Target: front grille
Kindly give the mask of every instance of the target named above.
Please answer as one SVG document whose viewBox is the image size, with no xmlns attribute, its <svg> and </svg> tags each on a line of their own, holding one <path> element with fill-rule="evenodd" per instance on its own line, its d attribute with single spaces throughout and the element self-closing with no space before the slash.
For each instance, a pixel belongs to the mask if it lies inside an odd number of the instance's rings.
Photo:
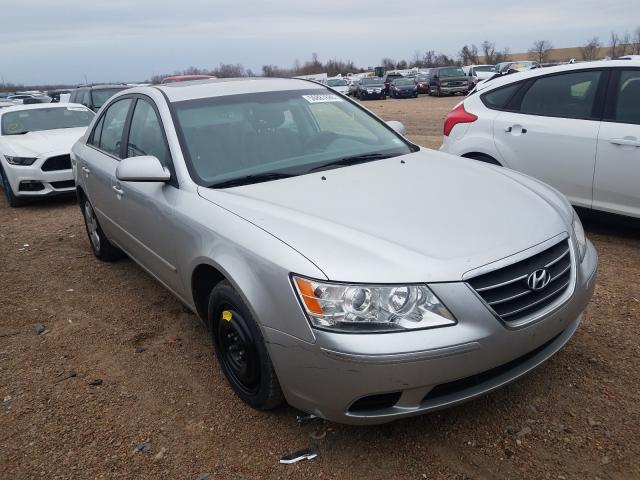
<svg viewBox="0 0 640 480">
<path fill-rule="evenodd" d="M 66 154 L 68 155 L 63 155 L 51 157 L 46 160 L 43 164 L 41 168 L 42 171 L 47 171 L 66 170 L 71 169 L 71 164 L 70 155 Z"/>
<path fill-rule="evenodd" d="M 568 238 L 559 243 L 529 258 L 471 279 L 467 282 L 495 312 L 501 318 L 507 322 L 514 322 L 543 309 L 558 299 L 569 287 L 571 279 L 571 258 Z M 538 290 L 534 290 L 530 288 L 527 281 L 530 275 L 541 269 L 547 269 L 550 279 L 546 286 Z"/>
</svg>

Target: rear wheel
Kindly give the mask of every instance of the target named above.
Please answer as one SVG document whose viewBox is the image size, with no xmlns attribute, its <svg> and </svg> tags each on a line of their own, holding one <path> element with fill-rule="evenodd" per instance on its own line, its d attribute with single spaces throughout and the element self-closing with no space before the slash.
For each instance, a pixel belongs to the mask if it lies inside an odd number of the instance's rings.
<svg viewBox="0 0 640 480">
<path fill-rule="evenodd" d="M 240 295 L 236 291 L 226 280 L 215 286 L 209 297 L 208 322 L 214 345 L 216 356 L 226 378 L 234 391 L 243 401 L 255 409 L 264 410 L 275 408 L 283 402 L 283 395 L 259 327 Z"/>
<path fill-rule="evenodd" d="M 123 252 L 118 248 L 111 244 L 104 233 L 98 221 L 92 206 L 88 199 L 82 195 L 81 200 L 81 208 L 85 222 L 85 226 L 93 253 L 99 260 L 108 262 L 116 260 L 124 256 Z"/>
<path fill-rule="evenodd" d="M 16 207 L 20 206 L 24 204 L 24 200 L 16 196 L 14 193 L 3 169 L 0 166 L 0 174 L 2 182 L 2 187 L 8 202 L 11 207 Z"/>
<path fill-rule="evenodd" d="M 472 153 L 468 154 L 462 156 L 468 158 L 498 166 L 502 166 L 497 160 L 490 156 L 485 154 L 479 153 Z"/>
</svg>

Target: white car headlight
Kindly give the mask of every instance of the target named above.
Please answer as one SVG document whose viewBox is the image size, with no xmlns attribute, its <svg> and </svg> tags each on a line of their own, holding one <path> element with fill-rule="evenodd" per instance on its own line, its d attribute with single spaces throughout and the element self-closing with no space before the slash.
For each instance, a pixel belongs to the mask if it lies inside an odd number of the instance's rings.
<svg viewBox="0 0 640 480">
<path fill-rule="evenodd" d="M 399 331 L 404 331 L 452 325 L 457 322 L 452 314 L 426 285 L 377 285 L 332 283 L 293 276 L 293 283 L 302 305 L 313 327 L 335 331 L 356 333 L 361 332 L 365 333 Z"/>
<path fill-rule="evenodd" d="M 585 256 L 586 252 L 587 242 L 585 232 L 577 213 L 576 213 L 574 209 L 573 216 L 573 220 L 572 224 L 573 230 L 575 236 L 578 247 L 579 260 L 582 262 Z"/>
<path fill-rule="evenodd" d="M 28 157 L 5 156 L 6 159 L 9 164 L 13 165 L 28 166 L 33 164 L 36 160 L 36 158 Z"/>
</svg>

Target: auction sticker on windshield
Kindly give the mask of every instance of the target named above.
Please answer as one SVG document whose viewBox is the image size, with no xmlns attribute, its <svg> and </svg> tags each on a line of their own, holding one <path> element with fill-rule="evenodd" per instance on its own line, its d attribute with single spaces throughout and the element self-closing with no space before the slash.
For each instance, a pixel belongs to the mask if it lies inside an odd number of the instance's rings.
<svg viewBox="0 0 640 480">
<path fill-rule="evenodd" d="M 311 95 L 302 95 L 302 97 L 310 103 L 318 103 L 337 102 L 341 102 L 344 100 L 336 95 L 332 94 L 315 94 Z"/>
</svg>

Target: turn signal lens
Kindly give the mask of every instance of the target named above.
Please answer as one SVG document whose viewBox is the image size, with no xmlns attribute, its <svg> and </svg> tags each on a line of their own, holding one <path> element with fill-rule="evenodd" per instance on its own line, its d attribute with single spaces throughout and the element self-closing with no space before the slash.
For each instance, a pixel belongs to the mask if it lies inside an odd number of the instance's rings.
<svg viewBox="0 0 640 480">
<path fill-rule="evenodd" d="M 305 304 L 306 308 L 309 312 L 317 315 L 321 315 L 324 313 L 322 308 L 317 298 L 318 298 L 314 292 L 314 288 L 311 282 L 305 279 L 297 277 L 294 277 L 295 282 L 302 300 Z"/>
</svg>

